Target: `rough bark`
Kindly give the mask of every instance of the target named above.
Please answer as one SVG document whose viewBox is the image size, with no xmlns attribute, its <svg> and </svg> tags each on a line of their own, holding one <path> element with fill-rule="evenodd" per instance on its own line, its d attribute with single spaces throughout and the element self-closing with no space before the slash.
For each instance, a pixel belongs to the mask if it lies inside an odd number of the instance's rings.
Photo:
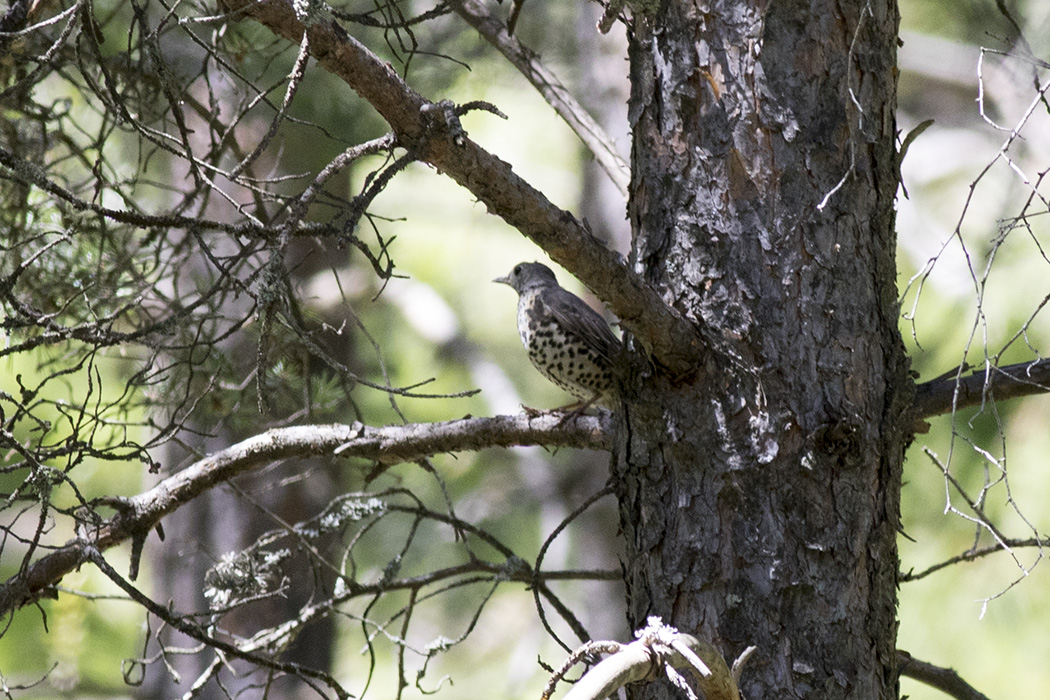
<svg viewBox="0 0 1050 700">
<path fill-rule="evenodd" d="M 635 235 L 633 269 L 662 293 L 665 300 L 719 341 L 688 385 L 640 374 L 621 419 L 614 473 L 620 492 L 631 624 L 639 628 L 649 615 L 659 615 L 682 631 L 713 641 L 731 661 L 749 644 L 759 646 L 741 679 L 743 695 L 750 698 L 896 698 L 895 622 L 899 490 L 912 387 L 897 327 L 893 198 L 898 183 L 894 144 L 896 5 L 887 0 L 696 4 L 672 0 L 651 8 L 636 6 L 630 45 L 632 88 L 630 112 L 634 132 L 631 218 Z M 674 691 L 650 687 L 637 691 L 645 697 L 669 697 Z"/>
</svg>

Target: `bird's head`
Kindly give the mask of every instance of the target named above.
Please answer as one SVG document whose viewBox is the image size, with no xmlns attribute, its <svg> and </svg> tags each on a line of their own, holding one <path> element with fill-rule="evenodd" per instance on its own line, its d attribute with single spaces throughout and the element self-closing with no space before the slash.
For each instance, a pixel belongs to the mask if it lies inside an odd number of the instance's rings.
<svg viewBox="0 0 1050 700">
<path fill-rule="evenodd" d="M 535 262 L 524 262 L 516 265 L 508 275 L 492 280 L 495 282 L 509 285 L 520 295 L 525 291 L 534 287 L 551 286 L 559 286 L 552 270 L 543 264 Z"/>
</svg>

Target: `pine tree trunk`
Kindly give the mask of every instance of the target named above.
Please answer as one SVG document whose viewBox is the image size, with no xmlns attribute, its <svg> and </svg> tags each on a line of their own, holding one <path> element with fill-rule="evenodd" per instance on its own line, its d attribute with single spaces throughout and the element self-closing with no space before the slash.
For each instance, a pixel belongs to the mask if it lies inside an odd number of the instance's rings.
<svg viewBox="0 0 1050 700">
<path fill-rule="evenodd" d="M 623 413 L 614 474 L 620 489 L 631 624 L 639 628 L 650 615 L 716 643 L 730 662 L 747 646 L 758 645 L 740 683 L 746 698 L 897 698 L 895 657 L 898 494 L 912 387 L 898 330 L 893 202 L 898 180 L 895 156 L 896 4 L 884 0 L 701 4 L 669 0 L 645 15 L 638 6 L 630 43 L 634 177 L 630 213 L 635 239 L 633 267 L 711 338 L 711 351 L 692 377 L 641 376 Z M 673 690 L 649 687 L 639 692 L 648 697 L 678 697 Z"/>
</svg>

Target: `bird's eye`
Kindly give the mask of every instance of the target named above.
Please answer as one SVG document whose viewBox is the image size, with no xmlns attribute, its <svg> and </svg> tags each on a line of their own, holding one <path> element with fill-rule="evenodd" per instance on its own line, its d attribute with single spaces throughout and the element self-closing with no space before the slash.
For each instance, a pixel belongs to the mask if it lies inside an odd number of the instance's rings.
<svg viewBox="0 0 1050 700">
<path fill-rule="evenodd" d="M 515 267 L 513 271 L 513 274 L 516 275 L 520 274 L 522 266 L 520 264 L 516 266 Z"/>
</svg>

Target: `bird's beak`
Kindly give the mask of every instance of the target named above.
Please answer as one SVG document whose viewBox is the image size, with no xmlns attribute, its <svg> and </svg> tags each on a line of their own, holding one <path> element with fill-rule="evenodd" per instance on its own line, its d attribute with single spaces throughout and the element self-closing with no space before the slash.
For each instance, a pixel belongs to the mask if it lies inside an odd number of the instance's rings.
<svg viewBox="0 0 1050 700">
<path fill-rule="evenodd" d="M 500 283 L 504 284 L 511 285 L 511 283 L 508 276 L 502 276 L 491 281 L 494 283 Z"/>
</svg>

